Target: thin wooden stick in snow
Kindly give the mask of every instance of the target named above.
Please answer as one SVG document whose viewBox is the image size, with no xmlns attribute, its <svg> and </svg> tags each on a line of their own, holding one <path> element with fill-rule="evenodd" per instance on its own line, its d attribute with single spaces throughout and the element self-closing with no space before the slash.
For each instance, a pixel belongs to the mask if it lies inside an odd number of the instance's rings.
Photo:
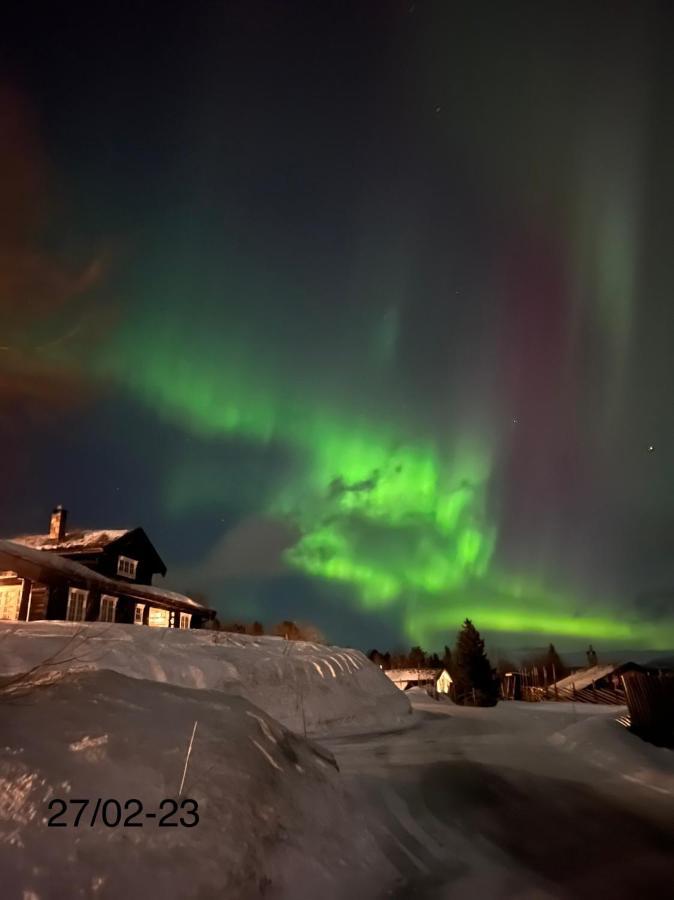
<svg viewBox="0 0 674 900">
<path fill-rule="evenodd" d="M 179 796 L 181 795 L 185 780 L 190 756 L 197 726 L 197 720 L 195 720 L 192 733 L 187 752 L 185 762 L 184 769 L 180 786 L 179 791 Z"/>
</svg>

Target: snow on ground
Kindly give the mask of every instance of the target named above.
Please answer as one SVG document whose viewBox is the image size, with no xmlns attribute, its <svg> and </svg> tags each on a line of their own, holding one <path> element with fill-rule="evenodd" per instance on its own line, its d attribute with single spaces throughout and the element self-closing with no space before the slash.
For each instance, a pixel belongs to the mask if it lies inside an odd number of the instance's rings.
<svg viewBox="0 0 674 900">
<path fill-rule="evenodd" d="M 313 735 L 391 730 L 410 724 L 410 706 L 407 697 L 359 651 L 270 637 L 257 637 L 202 630 L 163 629 L 119 624 L 45 622 L 0 623 L 0 675 L 26 671 L 51 656 L 64 670 L 109 669 L 139 679 L 146 679 L 191 688 L 212 689 L 248 699 L 293 731 Z"/>
<path fill-rule="evenodd" d="M 9 879 L 1 894 L 25 899 L 145 897 L 151 891 L 170 898 L 253 897 L 289 898 L 420 897 L 429 900 L 597 900 L 669 895 L 674 854 L 674 752 L 646 744 L 615 721 L 626 709 L 573 703 L 502 703 L 487 709 L 460 707 L 416 689 L 402 693 L 359 653 L 338 648 L 211 632 L 166 630 L 114 625 L 75 626 L 64 622 L 0 625 L 0 673 L 22 672 L 57 652 L 64 661 L 55 681 L 43 683 L 26 697 L 0 703 L 0 870 Z M 51 797 L 142 799 L 147 809 L 176 794 L 194 721 L 199 722 L 183 795 L 198 800 L 201 820 L 195 828 L 46 828 L 44 807 Z M 317 734 L 328 754 L 300 735 Z M 333 753 L 340 773 L 329 763 Z"/>
<path fill-rule="evenodd" d="M 335 738 L 323 741 L 335 755 L 348 788 L 358 797 L 370 829 L 403 882 L 397 897 L 422 897 L 428 900 L 553 900 L 594 900 L 598 897 L 626 900 L 647 895 L 657 897 L 671 895 L 671 861 L 674 857 L 673 797 L 668 792 L 674 772 L 674 752 L 646 744 L 615 721 L 625 708 L 566 703 L 500 703 L 493 708 L 458 707 L 443 698 L 435 702 L 422 691 L 412 690 L 415 728 L 393 734 Z"/>
<path fill-rule="evenodd" d="M 612 715 L 587 716 L 582 720 L 550 736 L 548 740 L 552 745 L 585 758 L 595 766 L 618 774 L 621 778 L 643 786 L 662 795 L 671 797 L 674 804 L 674 753 L 671 749 L 655 746 L 644 741 L 617 722 Z"/>
<path fill-rule="evenodd" d="M 288 730 L 246 699 L 213 690 L 194 690 L 148 680 L 138 680 L 105 670 L 71 673 L 16 697 L 0 696 L 0 865 L 2 898 L 25 900 L 59 900 L 163 897 L 169 900 L 258 897 L 309 900 L 316 898 L 377 897 L 381 879 L 390 884 L 395 873 L 353 807 L 328 753 Z M 197 726 L 182 796 L 197 801 L 199 820 L 195 827 L 161 827 L 144 813 L 171 811 L 160 801 L 177 797 L 194 722 Z M 142 827 L 106 827 L 99 818 L 91 825 L 96 798 L 124 801 L 135 798 L 143 803 Z M 53 798 L 91 800 L 76 829 L 73 824 L 80 805 L 71 805 L 61 820 L 68 827 L 47 827 L 47 817 L 60 809 L 47 807 Z M 115 822 L 115 807 L 107 806 L 107 822 Z M 182 816 L 192 822 L 189 804 Z M 123 815 L 137 810 L 132 804 Z"/>
</svg>

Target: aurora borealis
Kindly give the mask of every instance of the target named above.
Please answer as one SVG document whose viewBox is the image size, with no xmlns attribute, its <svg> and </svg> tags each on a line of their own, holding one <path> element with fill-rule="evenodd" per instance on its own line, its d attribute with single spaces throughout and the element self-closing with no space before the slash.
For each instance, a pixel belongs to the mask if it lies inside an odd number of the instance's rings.
<svg viewBox="0 0 674 900">
<path fill-rule="evenodd" d="M 584 5 L 519 3 L 487 13 L 436 2 L 353 4 L 256 2 L 202 6 L 192 17 L 146 5 L 138 17 L 112 12 L 105 34 L 80 14 L 53 18 L 54 42 L 41 36 L 18 13 L 1 95 L 4 222 L 0 231 L 0 297 L 5 325 L 0 343 L 0 401 L 8 482 L 0 522 L 4 535 L 39 528 L 53 503 L 63 502 L 82 525 L 143 524 L 168 564 L 170 587 L 202 592 L 225 618 L 309 619 L 335 640 L 361 647 L 419 643 L 440 648 L 468 615 L 497 647 L 558 643 L 559 647 L 674 647 L 674 431 L 669 394 L 674 380 L 674 284 L 669 257 L 674 232 L 667 54 L 670 19 L 656 3 L 622 4 L 610 19 Z"/>
</svg>

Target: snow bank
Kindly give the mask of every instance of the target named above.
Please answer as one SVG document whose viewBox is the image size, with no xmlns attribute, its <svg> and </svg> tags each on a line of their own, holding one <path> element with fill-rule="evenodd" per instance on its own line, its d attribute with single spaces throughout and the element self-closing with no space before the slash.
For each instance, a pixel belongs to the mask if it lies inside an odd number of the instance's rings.
<svg viewBox="0 0 674 900">
<path fill-rule="evenodd" d="M 634 783 L 639 784 L 661 794 L 674 796 L 674 751 L 650 744 L 631 732 L 613 717 L 606 715 L 589 716 L 548 737 L 549 744 L 574 753 L 599 767 Z"/>
<path fill-rule="evenodd" d="M 268 637 L 254 637 L 213 631 L 162 629 L 127 625 L 50 622 L 0 623 L 0 675 L 26 671 L 49 657 L 56 657 L 51 665 L 69 670 L 108 669 L 139 679 L 147 679 L 185 687 L 218 690 L 248 699 L 293 731 L 313 735 L 392 730 L 409 723 L 411 710 L 407 697 L 359 651 Z"/>
<path fill-rule="evenodd" d="M 243 698 L 129 678 L 109 671 L 70 673 L 17 699 L 0 699 L 3 732 L 0 750 L 0 867 L 3 897 L 42 900 L 66 898 L 200 898 L 306 898 L 377 897 L 379 881 L 392 871 L 352 808 L 328 753 L 289 731 Z M 197 801 L 199 820 L 194 827 L 158 827 L 158 818 L 146 819 L 145 812 L 161 812 L 160 801 L 177 796 L 194 721 L 198 722 L 182 796 Z M 124 801 L 136 797 L 143 805 L 142 827 L 111 827 L 91 821 L 96 798 Z M 77 828 L 72 826 L 79 806 L 70 806 L 62 819 L 68 827 L 47 827 L 52 798 L 91 800 Z M 116 821 L 111 807 L 107 821 Z"/>
</svg>

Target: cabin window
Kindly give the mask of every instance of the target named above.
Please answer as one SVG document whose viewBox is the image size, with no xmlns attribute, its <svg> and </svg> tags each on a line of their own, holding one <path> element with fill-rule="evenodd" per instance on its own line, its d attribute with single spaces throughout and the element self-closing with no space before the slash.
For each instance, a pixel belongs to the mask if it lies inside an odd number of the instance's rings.
<svg viewBox="0 0 674 900">
<path fill-rule="evenodd" d="M 179 619 L 179 629 L 190 629 L 191 614 L 181 612 Z"/>
<path fill-rule="evenodd" d="M 134 614 L 134 624 L 138 624 L 142 625 L 143 623 L 145 604 L 136 604 Z"/>
<path fill-rule="evenodd" d="M 0 585 L 0 619 L 18 620 L 19 615 L 22 591 L 22 584 L 16 585 Z"/>
<path fill-rule="evenodd" d="M 118 598 L 110 595 L 102 595 L 101 598 L 100 607 L 99 620 L 103 622 L 115 622 L 115 612 Z"/>
<path fill-rule="evenodd" d="M 70 588 L 69 591 L 67 611 L 66 617 L 68 621 L 84 621 L 86 617 L 86 603 L 88 595 L 88 591 L 74 588 Z"/>
<path fill-rule="evenodd" d="M 153 627 L 169 627 L 170 619 L 169 611 L 163 609 L 151 607 L 149 611 L 148 624 Z"/>
<path fill-rule="evenodd" d="M 137 565 L 138 565 L 137 561 L 124 556 L 119 556 L 118 559 L 117 574 L 134 580 L 136 576 Z"/>
</svg>

